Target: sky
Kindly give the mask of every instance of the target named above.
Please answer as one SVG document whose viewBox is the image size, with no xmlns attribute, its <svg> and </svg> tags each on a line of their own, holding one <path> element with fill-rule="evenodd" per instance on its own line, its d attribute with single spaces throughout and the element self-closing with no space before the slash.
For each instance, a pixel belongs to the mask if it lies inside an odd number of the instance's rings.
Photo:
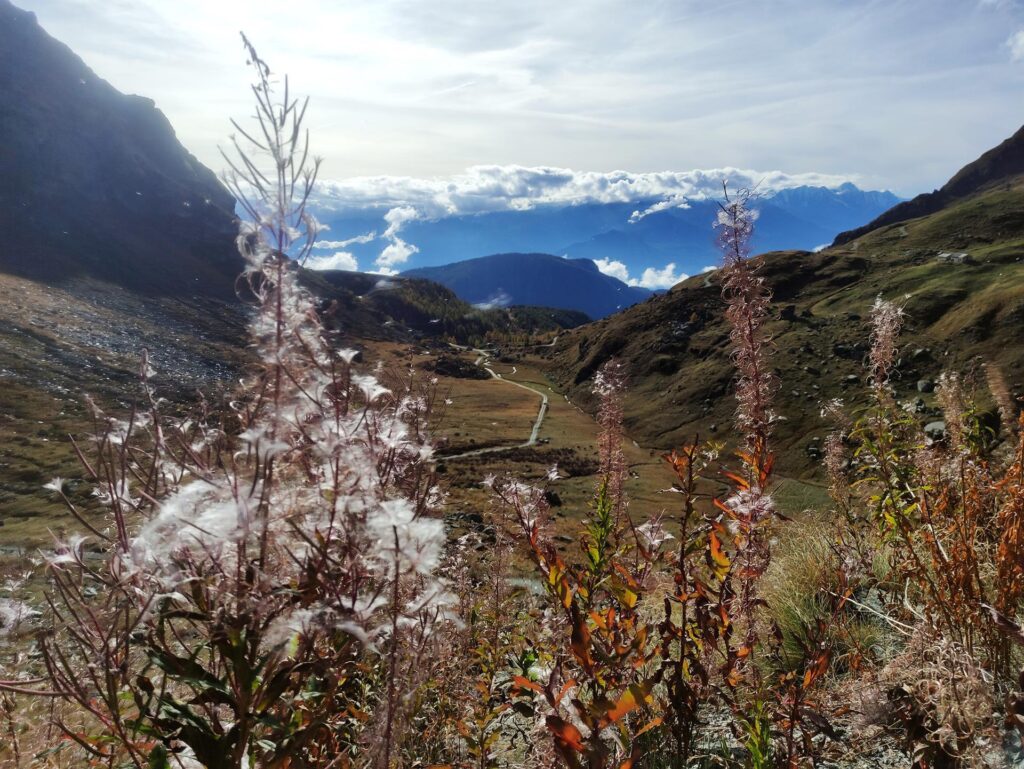
<svg viewBox="0 0 1024 769">
<path fill-rule="evenodd" d="M 224 167 L 217 150 L 231 133 L 228 118 L 249 115 L 247 84 L 250 77 L 237 31 L 244 30 L 276 72 L 289 73 L 293 89 L 311 96 L 309 122 L 315 151 L 324 157 L 323 176 L 344 188 L 348 180 L 397 178 L 408 187 L 442 185 L 447 180 L 476 175 L 479 166 L 562 169 L 601 176 L 618 170 L 641 175 L 730 167 L 853 180 L 860 186 L 909 196 L 938 187 L 961 166 L 1014 132 L 1024 121 L 1024 0 L 491 0 L 363 0 L 359 2 L 226 0 L 14 0 L 119 90 L 149 96 L 168 115 L 182 143 L 215 171 Z"/>
</svg>

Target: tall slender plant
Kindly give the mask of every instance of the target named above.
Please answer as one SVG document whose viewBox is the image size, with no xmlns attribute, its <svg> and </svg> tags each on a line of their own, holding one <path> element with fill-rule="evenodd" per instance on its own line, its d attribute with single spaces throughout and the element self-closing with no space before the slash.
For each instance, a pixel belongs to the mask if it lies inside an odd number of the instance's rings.
<svg viewBox="0 0 1024 769">
<path fill-rule="evenodd" d="M 91 450 L 79 451 L 86 472 L 109 511 L 107 523 L 97 525 L 66 496 L 58 480 L 49 486 L 105 550 L 101 562 L 88 558 L 79 539 L 60 545 L 49 562 L 48 629 L 39 641 L 45 675 L 34 681 L 6 682 L 6 687 L 46 695 L 74 707 L 56 711 L 55 726 L 83 751 L 83 764 L 175 767 L 393 766 L 407 738 L 409 693 L 428 666 L 431 640 L 448 615 L 449 591 L 435 573 L 446 539 L 442 523 L 429 515 L 440 500 L 428 462 L 429 398 L 414 380 L 397 381 L 390 387 L 354 366 L 355 351 L 338 349 L 319 324 L 315 301 L 298 283 L 296 261 L 309 252 L 319 229 L 307 206 L 319 168 L 302 125 L 307 103 L 293 98 L 286 79 L 279 99 L 271 70 L 242 36 L 255 76 L 256 126 L 237 129 L 228 182 L 246 214 L 237 243 L 246 264 L 243 282 L 255 304 L 251 328 L 258 355 L 256 374 L 246 380 L 223 421 L 200 412 L 185 420 L 168 417 L 148 382 L 149 366 L 143 361 L 144 404 L 124 421 L 97 411 L 100 428 Z"/>
</svg>

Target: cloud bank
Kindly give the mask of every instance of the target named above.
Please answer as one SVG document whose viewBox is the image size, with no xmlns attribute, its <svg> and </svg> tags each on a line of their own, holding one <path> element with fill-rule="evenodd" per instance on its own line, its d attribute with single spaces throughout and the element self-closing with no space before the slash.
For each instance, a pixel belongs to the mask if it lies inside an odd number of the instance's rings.
<svg viewBox="0 0 1024 769">
<path fill-rule="evenodd" d="M 355 244 L 365 244 L 374 241 L 377 237 L 377 233 L 374 231 L 344 240 L 339 241 L 317 240 L 312 247 L 315 249 L 343 249 Z"/>
<path fill-rule="evenodd" d="M 567 206 L 597 203 L 638 204 L 644 207 L 631 215 L 635 220 L 670 207 L 685 207 L 688 201 L 721 197 L 723 181 L 732 189 L 757 187 L 761 194 L 770 195 L 781 190 L 804 186 L 835 188 L 847 182 L 858 182 L 858 176 L 815 173 L 788 174 L 784 172 L 730 168 L 634 173 L 623 171 L 597 172 L 545 166 L 529 167 L 517 165 L 480 165 L 453 176 L 426 178 L 386 176 L 362 177 L 320 182 L 314 203 L 318 209 L 340 211 L 371 209 L 388 209 L 386 238 L 393 238 L 404 223 L 416 218 L 437 219 L 453 216 L 501 211 L 526 210 L 542 206 Z"/>
</svg>

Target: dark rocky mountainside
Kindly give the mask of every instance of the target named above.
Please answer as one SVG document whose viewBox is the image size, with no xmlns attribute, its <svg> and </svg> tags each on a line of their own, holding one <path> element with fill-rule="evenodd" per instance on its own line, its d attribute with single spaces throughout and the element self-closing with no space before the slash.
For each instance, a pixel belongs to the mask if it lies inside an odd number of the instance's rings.
<svg viewBox="0 0 1024 769">
<path fill-rule="evenodd" d="M 923 194 L 893 207 L 862 227 L 838 234 L 833 245 L 844 245 L 867 233 L 885 226 L 932 214 L 960 200 L 996 185 L 1009 183 L 1012 178 L 1024 174 L 1024 126 L 1013 135 L 963 168 L 938 190 Z"/>
<path fill-rule="evenodd" d="M 547 306 L 574 310 L 585 313 L 592 318 L 600 318 L 644 300 L 652 294 L 649 290 L 628 285 L 622 281 L 601 273 L 591 259 L 567 259 L 549 254 L 529 253 L 505 253 L 476 258 L 437 267 L 427 267 L 407 271 L 403 275 L 430 279 L 446 286 L 468 303 L 498 306 L 513 304 Z"/>
<path fill-rule="evenodd" d="M 234 248 L 234 199 L 212 173 L 180 145 L 169 122 L 150 99 L 123 94 L 95 75 L 69 48 L 47 35 L 32 15 L 0 0 L 0 155 L 0 224 L 5 234 L 0 270 L 55 282 L 86 275 L 150 293 L 165 295 L 198 294 L 230 296 L 241 262 Z"/>
<path fill-rule="evenodd" d="M 823 439 L 832 426 L 819 415 L 821 402 L 840 397 L 852 408 L 864 401 L 867 378 L 863 360 L 868 348 L 868 314 L 877 295 L 903 302 L 909 318 L 902 341 L 897 394 L 925 422 L 942 419 L 931 394 L 936 376 L 945 369 L 976 374 L 982 362 L 999 363 L 1016 395 L 1024 394 L 1024 350 L 1018 338 L 1024 312 L 1024 183 L 1012 161 L 1002 166 L 988 154 L 953 179 L 986 177 L 980 191 L 959 199 L 924 217 L 878 227 L 850 242 L 819 252 L 776 252 L 757 257 L 761 271 L 774 293 L 775 316 L 768 329 L 774 340 L 773 362 L 781 380 L 777 442 L 783 473 L 798 475 L 816 471 Z M 731 396 L 733 378 L 718 272 L 689 278 L 668 292 L 606 319 L 562 335 L 552 351 L 551 374 L 582 405 L 594 405 L 589 392 L 593 372 L 607 357 L 618 356 L 627 364 L 632 383 L 627 402 L 627 427 L 632 437 L 645 446 L 668 449 L 700 433 L 704 438 L 730 435 L 734 402 Z M 984 404 L 988 396 L 982 387 L 979 394 Z"/>
</svg>

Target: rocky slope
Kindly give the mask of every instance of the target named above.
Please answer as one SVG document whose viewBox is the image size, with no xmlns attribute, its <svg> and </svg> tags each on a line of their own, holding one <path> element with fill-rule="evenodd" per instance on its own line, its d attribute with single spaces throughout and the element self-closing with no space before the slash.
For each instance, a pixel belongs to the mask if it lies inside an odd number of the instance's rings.
<svg viewBox="0 0 1024 769">
<path fill-rule="evenodd" d="M 0 224 L 6 236 L 0 254 L 0 270 L 57 283 L 86 275 L 158 295 L 200 294 L 230 297 L 241 262 L 234 248 L 234 200 L 213 174 L 180 145 L 169 122 L 150 99 L 122 94 L 97 76 L 72 51 L 42 30 L 34 15 L 0 0 L 0 161 Z"/>
<path fill-rule="evenodd" d="M 1024 311 L 1024 183 L 1014 163 L 996 164 L 990 154 L 953 178 L 971 178 L 979 164 L 989 167 L 979 191 L 961 198 L 926 216 L 879 227 L 819 253 L 781 252 L 758 256 L 761 272 L 774 293 L 775 316 L 768 329 L 774 339 L 773 361 L 782 381 L 777 408 L 784 418 L 776 432 L 782 472 L 797 475 L 815 472 L 821 443 L 830 426 L 819 414 L 821 402 L 838 397 L 854 407 L 863 400 L 866 377 L 863 359 L 868 347 L 868 311 L 877 295 L 905 303 L 909 321 L 902 341 L 897 394 L 926 422 L 940 417 L 929 390 L 943 369 L 975 374 L 983 361 L 999 363 L 1017 396 L 1024 392 L 1024 352 L 1018 334 Z M 580 403 L 591 404 L 588 391 L 594 370 L 609 356 L 625 360 L 633 380 L 627 406 L 627 429 L 641 445 L 667 449 L 699 433 L 705 437 L 728 436 L 732 422 L 732 377 L 718 273 L 711 273 L 685 280 L 670 291 L 616 315 L 562 335 L 552 352 L 551 374 Z"/>
</svg>

